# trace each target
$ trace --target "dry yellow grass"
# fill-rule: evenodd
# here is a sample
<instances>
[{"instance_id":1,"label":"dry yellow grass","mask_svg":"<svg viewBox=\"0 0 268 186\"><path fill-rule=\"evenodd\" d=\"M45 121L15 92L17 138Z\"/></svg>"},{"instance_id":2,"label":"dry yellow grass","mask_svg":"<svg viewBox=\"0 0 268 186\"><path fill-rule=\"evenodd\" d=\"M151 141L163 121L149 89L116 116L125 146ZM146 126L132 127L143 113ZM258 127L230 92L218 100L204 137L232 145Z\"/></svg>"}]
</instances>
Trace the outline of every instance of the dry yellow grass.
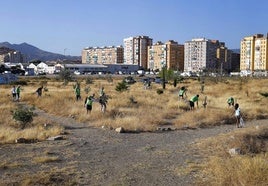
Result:
<instances>
[{"instance_id":1,"label":"dry yellow grass","mask_svg":"<svg viewBox=\"0 0 268 186\"><path fill-rule=\"evenodd\" d=\"M206 165L202 175L203 178L199 185L206 185L210 186L215 185L246 185L259 186L263 186L267 185L268 181L268 173L267 158L268 160L267 154L263 154L255 157L243 156L245 157L238 156L230 158L224 159L216 157L210 158Z\"/></svg>"},{"instance_id":2,"label":"dry yellow grass","mask_svg":"<svg viewBox=\"0 0 268 186\"><path fill-rule=\"evenodd\" d=\"M127 130L144 131L153 131L160 125L168 123L172 123L178 128L186 126L193 127L203 127L221 124L223 120L228 120L232 122L234 118L232 115L233 109L227 107L227 98L231 96L239 103L242 111L246 119L259 118L263 118L267 117L268 109L267 107L268 99L258 93L267 91L267 79L225 79L218 81L208 78L204 78L204 91L202 94L200 89L201 85L200 81L188 79L178 84L178 88L167 84L164 94L158 95L156 91L162 85L152 83L152 88L148 90L144 90L142 82L138 82L130 86L127 91L120 93L114 90L117 84L123 78L117 77L112 82L99 78L93 79L93 84L87 85L85 79L81 78L76 80L81 84L81 92L82 100L76 102L73 86L76 82L71 82L65 87L62 82L52 79L27 79L28 85L22 87L22 101L41 109L51 114L62 116L74 116L77 121L87 123L92 126L108 126L114 128L121 126ZM107 110L104 114L100 112L100 105L94 101L92 113L86 115L86 110L84 106L84 100L87 95L84 91L85 87L90 87L90 95L94 94L98 97L100 88L104 86L106 94L111 98L108 101ZM2 86L1 94L7 96L1 97L1 101L5 104L0 107L4 114L0 116L2 124L15 125L9 112L16 107L10 100L10 92L11 86ZM186 86L188 90L187 93L188 99L196 94L200 94L199 105L200 108L190 112L185 112L188 108L188 104L178 100L178 89L182 86ZM35 91L40 84L45 84L48 91L43 92L43 97L37 98ZM207 96L207 109L202 109L202 102Z\"/></svg>"},{"instance_id":3,"label":"dry yellow grass","mask_svg":"<svg viewBox=\"0 0 268 186\"><path fill-rule=\"evenodd\" d=\"M60 161L60 158L57 156L40 156L42 157L37 157L33 158L33 162L38 163L45 163L56 162Z\"/></svg>"},{"instance_id":4,"label":"dry yellow grass","mask_svg":"<svg viewBox=\"0 0 268 186\"><path fill-rule=\"evenodd\" d=\"M12 113L10 112L16 108L17 108L17 102L13 102L11 97L10 92L12 86L10 86L4 85L6 86L1 86L0 93L2 95L6 95L0 97L0 103L1 101L0 110L0 144L7 143L15 143L15 140L19 138L31 139L44 140L48 137L53 136L60 134L63 130L64 129L56 124L53 127L46 129L43 126L44 123L48 123L46 119L39 116L35 117L34 116L34 121L27 127L23 130L19 129L17 122L12 118ZM27 93L28 89L28 87L23 87L23 94ZM26 99L27 97L26 95L22 95L22 99Z\"/></svg>"},{"instance_id":5,"label":"dry yellow grass","mask_svg":"<svg viewBox=\"0 0 268 186\"><path fill-rule=\"evenodd\" d=\"M267 154L268 146L267 142L268 132L268 127L266 126L258 127L254 126L251 127L234 131L214 137L203 140L198 143L198 148L207 156L207 160L200 167L199 181L199 185L267 185L268 181L268 163L267 165L268 158ZM230 148L238 148L243 155L239 155L231 156L228 152Z\"/></svg>"}]
</instances>

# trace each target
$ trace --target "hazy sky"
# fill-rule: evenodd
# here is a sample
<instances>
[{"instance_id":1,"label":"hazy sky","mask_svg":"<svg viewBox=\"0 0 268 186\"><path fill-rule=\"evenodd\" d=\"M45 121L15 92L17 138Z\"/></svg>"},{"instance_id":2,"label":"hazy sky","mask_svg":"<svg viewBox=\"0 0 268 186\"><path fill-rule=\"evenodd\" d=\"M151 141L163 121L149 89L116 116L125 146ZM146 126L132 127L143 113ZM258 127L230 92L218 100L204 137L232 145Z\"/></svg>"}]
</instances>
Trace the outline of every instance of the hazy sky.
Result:
<instances>
[{"instance_id":1,"label":"hazy sky","mask_svg":"<svg viewBox=\"0 0 268 186\"><path fill-rule=\"evenodd\" d=\"M268 14L267 10L268 4L268 0L15 0L9 1L5 0L1 0L0 5L1 9L0 14L0 42L8 41L13 44L19 44L25 42L47 51L63 54L70 55L81 55L82 48L90 46L100 46L123 45L123 39L128 37L140 35L146 35L153 38L153 42L160 41L175 40L180 44L197 37L204 37L208 39L217 39L225 43L227 47L231 49L240 47L240 41L243 37L259 33L266 34L268 31Z\"/></svg>"}]
</instances>

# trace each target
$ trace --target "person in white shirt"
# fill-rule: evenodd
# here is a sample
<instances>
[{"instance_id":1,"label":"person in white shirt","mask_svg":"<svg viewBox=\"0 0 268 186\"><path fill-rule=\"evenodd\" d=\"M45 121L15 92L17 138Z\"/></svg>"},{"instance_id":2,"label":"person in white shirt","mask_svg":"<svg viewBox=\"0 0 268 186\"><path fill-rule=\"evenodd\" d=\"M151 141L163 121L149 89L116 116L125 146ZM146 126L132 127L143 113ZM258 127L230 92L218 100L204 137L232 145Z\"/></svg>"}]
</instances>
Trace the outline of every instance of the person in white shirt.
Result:
<instances>
[{"instance_id":1,"label":"person in white shirt","mask_svg":"<svg viewBox=\"0 0 268 186\"><path fill-rule=\"evenodd\" d=\"M236 118L236 124L237 128L240 128L240 126L241 112L239 106L239 105L237 102L234 107L235 109L234 113Z\"/></svg>"}]
</instances>

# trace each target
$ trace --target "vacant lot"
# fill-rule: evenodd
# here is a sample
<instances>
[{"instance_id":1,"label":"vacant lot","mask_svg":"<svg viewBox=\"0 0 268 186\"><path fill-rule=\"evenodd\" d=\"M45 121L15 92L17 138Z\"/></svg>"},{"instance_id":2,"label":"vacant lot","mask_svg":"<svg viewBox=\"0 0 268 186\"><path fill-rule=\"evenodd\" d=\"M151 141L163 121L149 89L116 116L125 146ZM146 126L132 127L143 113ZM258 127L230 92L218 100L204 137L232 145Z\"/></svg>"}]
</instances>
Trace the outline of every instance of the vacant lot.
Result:
<instances>
[{"instance_id":1,"label":"vacant lot","mask_svg":"<svg viewBox=\"0 0 268 186\"><path fill-rule=\"evenodd\" d=\"M255 120L267 117L267 99L264 95L267 91L267 79L227 79L219 81L205 79L204 83L197 80L185 80L177 86L186 86L188 98L195 94L200 94L200 108L192 112L187 111L187 104L177 98L178 87L169 84L163 94L157 94L157 89L161 89L161 85L153 84L151 89L145 91L141 82L136 83L130 86L126 92L116 92L115 88L120 79L115 79L111 82L105 79L93 79L92 84L87 84L85 79L77 79L82 88L82 98L85 99L87 88L90 95L94 93L98 96L99 89L103 86L107 95L109 95L107 113L102 113L97 102L93 103L93 110L91 114L86 114L83 101L75 101L73 86L76 82L72 82L65 86L62 82L49 79L29 79L27 85L23 86L21 104L28 107L34 107L34 121L24 129L18 128L18 124L13 120L10 111L16 108L18 104L9 97L11 86L1 86L1 103L1 127L0 166L1 184L6 185L134 185L189 185L207 183L207 179L212 179L203 175L204 167L220 165L219 161L210 162L210 156L217 156L223 161L230 157L227 152L229 148L241 147L244 154L242 158L248 159L247 153L252 160L256 157L267 161L265 140L254 142L263 144L259 151L253 152L245 150L238 139L245 139L242 137L252 133L250 140L244 142L253 146L254 135L260 136L260 130L265 131L267 120ZM240 105L247 121L246 129L236 129L233 122L232 109L227 107L226 101L229 96L233 96ZM15 139L19 137L38 139L41 142L26 144L14 144ZM34 92L40 84L45 84L46 90L41 98L37 98ZM54 141L46 141L46 137L62 134L66 140ZM167 127L179 129L174 131L157 131L158 127ZM130 133L117 133L113 130L117 127L122 127ZM262 185L267 181L256 178L252 185ZM207 95L208 105L206 109L202 108L202 102ZM266 168L262 168L259 177L266 177ZM236 183L213 180L222 185ZM205 84L203 94L200 89L201 84ZM226 180L220 174L213 176ZM210 165L202 164L205 159ZM51 124L44 128L44 123ZM264 139L267 134L261 134ZM265 154L260 158L259 153ZM247 181L246 186L251 182ZM222 143L223 139L227 143ZM232 169L228 171L236 171Z\"/></svg>"}]
</instances>

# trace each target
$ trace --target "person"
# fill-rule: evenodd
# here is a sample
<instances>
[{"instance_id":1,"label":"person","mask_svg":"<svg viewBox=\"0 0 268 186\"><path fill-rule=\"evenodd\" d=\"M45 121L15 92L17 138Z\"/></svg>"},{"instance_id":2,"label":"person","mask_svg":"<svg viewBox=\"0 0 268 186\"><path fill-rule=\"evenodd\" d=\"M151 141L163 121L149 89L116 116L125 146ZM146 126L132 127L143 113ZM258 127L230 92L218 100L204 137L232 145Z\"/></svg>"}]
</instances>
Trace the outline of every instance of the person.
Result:
<instances>
[{"instance_id":1,"label":"person","mask_svg":"<svg viewBox=\"0 0 268 186\"><path fill-rule=\"evenodd\" d=\"M179 99L182 98L180 99L184 99L184 95L187 96L186 93L186 88L184 86L180 88L179 93Z\"/></svg>"},{"instance_id":2,"label":"person","mask_svg":"<svg viewBox=\"0 0 268 186\"><path fill-rule=\"evenodd\" d=\"M94 94L91 96L86 97L85 101L85 105L87 113L87 114L92 111L92 107L95 94Z\"/></svg>"},{"instance_id":3,"label":"person","mask_svg":"<svg viewBox=\"0 0 268 186\"><path fill-rule=\"evenodd\" d=\"M239 107L239 105L237 102L234 106L234 110L235 108L234 112L236 119L236 127L239 128L240 128L240 123L241 115L241 111Z\"/></svg>"},{"instance_id":4,"label":"person","mask_svg":"<svg viewBox=\"0 0 268 186\"><path fill-rule=\"evenodd\" d=\"M207 96L205 96L205 98L203 102L203 107L206 108L207 104Z\"/></svg>"},{"instance_id":5,"label":"person","mask_svg":"<svg viewBox=\"0 0 268 186\"><path fill-rule=\"evenodd\" d=\"M101 106L101 111L104 113L106 110L108 99L107 95L104 93L100 96L99 101L99 102Z\"/></svg>"},{"instance_id":6,"label":"person","mask_svg":"<svg viewBox=\"0 0 268 186\"><path fill-rule=\"evenodd\" d=\"M198 108L198 103L199 95L198 94L194 96L189 100L190 106L190 110L193 110L194 108L194 103L195 101Z\"/></svg>"},{"instance_id":7,"label":"person","mask_svg":"<svg viewBox=\"0 0 268 186\"><path fill-rule=\"evenodd\" d=\"M99 90L99 94L100 96L104 95L104 87L101 87L100 92Z\"/></svg>"},{"instance_id":8,"label":"person","mask_svg":"<svg viewBox=\"0 0 268 186\"><path fill-rule=\"evenodd\" d=\"M81 99L81 92L80 87L78 84L75 88L75 92L76 98L77 101Z\"/></svg>"},{"instance_id":9,"label":"person","mask_svg":"<svg viewBox=\"0 0 268 186\"><path fill-rule=\"evenodd\" d=\"M11 90L12 95L13 99L14 102L16 99L16 87L14 85L13 88Z\"/></svg>"},{"instance_id":10,"label":"person","mask_svg":"<svg viewBox=\"0 0 268 186\"><path fill-rule=\"evenodd\" d=\"M19 85L16 89L16 100L19 101L20 100L20 96L21 88Z\"/></svg>"},{"instance_id":11,"label":"person","mask_svg":"<svg viewBox=\"0 0 268 186\"><path fill-rule=\"evenodd\" d=\"M230 106L234 106L234 98L233 97L229 97L227 101L227 102L229 106L230 108Z\"/></svg>"},{"instance_id":12,"label":"person","mask_svg":"<svg viewBox=\"0 0 268 186\"><path fill-rule=\"evenodd\" d=\"M39 87L36 91L38 97L41 97L42 96L42 92L43 86Z\"/></svg>"},{"instance_id":13,"label":"person","mask_svg":"<svg viewBox=\"0 0 268 186\"><path fill-rule=\"evenodd\" d=\"M144 87L145 91L146 89L150 89L151 85L151 83L150 79L147 79L144 83Z\"/></svg>"}]
</instances>

